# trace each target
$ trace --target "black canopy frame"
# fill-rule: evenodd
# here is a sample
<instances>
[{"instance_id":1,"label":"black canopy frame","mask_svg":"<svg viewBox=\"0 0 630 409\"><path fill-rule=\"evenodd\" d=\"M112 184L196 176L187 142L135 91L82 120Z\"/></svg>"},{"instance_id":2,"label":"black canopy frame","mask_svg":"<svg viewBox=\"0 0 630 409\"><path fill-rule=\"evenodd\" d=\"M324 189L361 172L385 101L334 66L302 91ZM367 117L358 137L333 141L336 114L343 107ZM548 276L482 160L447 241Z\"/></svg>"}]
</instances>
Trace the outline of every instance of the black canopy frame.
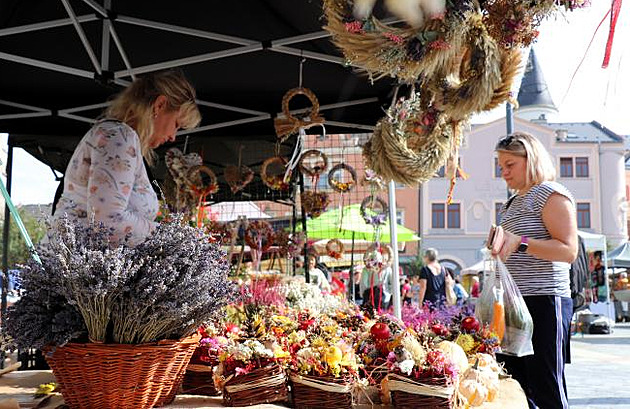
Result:
<instances>
[{"instance_id":1,"label":"black canopy frame","mask_svg":"<svg viewBox=\"0 0 630 409\"><path fill-rule=\"evenodd\" d=\"M324 23L321 0L264 0L212 1L118 0L1 0L0 5L0 131L10 134L7 167L7 188L11 186L13 147L21 147L51 168L56 177L64 171L76 144L107 105L107 100L138 75L167 68L181 68L196 88L203 121L199 128L181 133L175 146L187 146L203 154L204 162L216 171L233 162L240 142L251 147L243 159L244 165L257 166L263 156L275 151L274 118L280 115L280 100L288 89L301 85L312 89L318 97L328 133L363 133L372 131L390 99L395 79L384 79L374 83L356 71L330 42L328 33L321 28ZM259 197L289 204L294 204L294 191L283 195L272 194ZM305 112L309 107L304 101L296 101L291 113ZM292 152L295 143L294 138L279 148L282 155ZM244 194L237 197L216 197L215 200L252 200L251 195ZM8 232L9 209L5 209L5 243ZM3 268L7 272L7 254L5 249ZM255 191L263 191L256 186L257 180L250 188ZM164 168L155 173L159 179ZM2 307L6 306L4 290ZM298 67L304 59L303 71Z\"/></svg>"}]
</instances>

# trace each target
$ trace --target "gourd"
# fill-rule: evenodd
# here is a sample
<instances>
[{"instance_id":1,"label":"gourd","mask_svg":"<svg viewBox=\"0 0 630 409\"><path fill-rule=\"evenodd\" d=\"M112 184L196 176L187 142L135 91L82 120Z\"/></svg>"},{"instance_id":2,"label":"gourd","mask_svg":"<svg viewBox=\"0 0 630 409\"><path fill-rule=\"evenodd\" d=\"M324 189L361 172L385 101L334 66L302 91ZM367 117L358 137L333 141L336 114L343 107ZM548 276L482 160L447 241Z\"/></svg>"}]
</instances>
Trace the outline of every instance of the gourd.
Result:
<instances>
[{"instance_id":1,"label":"gourd","mask_svg":"<svg viewBox=\"0 0 630 409\"><path fill-rule=\"evenodd\" d=\"M457 344L453 342L449 341L442 341L437 345L438 349L442 351L449 360L455 365L459 372L459 373L463 373L468 367L468 360L464 350Z\"/></svg>"},{"instance_id":2,"label":"gourd","mask_svg":"<svg viewBox=\"0 0 630 409\"><path fill-rule=\"evenodd\" d=\"M470 379L460 381L459 387L459 391L461 395L465 397L467 401L470 406L479 406L483 404L486 400L488 395L488 391L486 387L478 381Z\"/></svg>"}]
</instances>

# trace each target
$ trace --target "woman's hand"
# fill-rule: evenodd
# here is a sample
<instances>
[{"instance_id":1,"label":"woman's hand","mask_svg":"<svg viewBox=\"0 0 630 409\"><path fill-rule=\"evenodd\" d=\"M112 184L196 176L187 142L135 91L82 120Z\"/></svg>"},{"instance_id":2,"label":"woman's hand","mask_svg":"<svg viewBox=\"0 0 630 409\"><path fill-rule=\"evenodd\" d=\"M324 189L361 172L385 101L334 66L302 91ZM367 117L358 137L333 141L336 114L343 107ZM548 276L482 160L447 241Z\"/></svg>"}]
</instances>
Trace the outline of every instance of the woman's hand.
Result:
<instances>
[{"instance_id":1,"label":"woman's hand","mask_svg":"<svg viewBox=\"0 0 630 409\"><path fill-rule=\"evenodd\" d=\"M504 230L503 235L503 243L498 254L498 255L503 262L505 262L509 256L517 250L521 242L521 236L519 236Z\"/></svg>"}]
</instances>

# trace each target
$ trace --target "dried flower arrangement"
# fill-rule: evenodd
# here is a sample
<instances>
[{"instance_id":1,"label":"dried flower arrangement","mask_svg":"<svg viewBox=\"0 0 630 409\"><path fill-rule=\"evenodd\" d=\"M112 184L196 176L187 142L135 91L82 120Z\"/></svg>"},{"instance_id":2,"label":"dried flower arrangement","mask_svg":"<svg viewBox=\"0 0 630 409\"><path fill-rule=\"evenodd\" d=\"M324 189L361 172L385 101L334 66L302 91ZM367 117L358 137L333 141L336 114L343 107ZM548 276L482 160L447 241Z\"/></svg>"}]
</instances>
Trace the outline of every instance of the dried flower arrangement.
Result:
<instances>
[{"instance_id":1,"label":"dried flower arrangement","mask_svg":"<svg viewBox=\"0 0 630 409\"><path fill-rule=\"evenodd\" d=\"M94 223L85 226L65 218L58 221L50 230L47 244L41 245L39 249L42 264L31 261L25 266L21 284L25 295L10 309L5 330L15 339L20 348L40 348L50 344L62 346L69 341L132 344L151 342L163 339L177 339L191 334L204 322L216 316L236 294L234 286L227 279L228 265L223 251L198 229L190 226L179 215L158 226L154 233L136 247L131 247L124 243L115 245L110 242L110 231L101 225Z\"/></svg>"}]
</instances>

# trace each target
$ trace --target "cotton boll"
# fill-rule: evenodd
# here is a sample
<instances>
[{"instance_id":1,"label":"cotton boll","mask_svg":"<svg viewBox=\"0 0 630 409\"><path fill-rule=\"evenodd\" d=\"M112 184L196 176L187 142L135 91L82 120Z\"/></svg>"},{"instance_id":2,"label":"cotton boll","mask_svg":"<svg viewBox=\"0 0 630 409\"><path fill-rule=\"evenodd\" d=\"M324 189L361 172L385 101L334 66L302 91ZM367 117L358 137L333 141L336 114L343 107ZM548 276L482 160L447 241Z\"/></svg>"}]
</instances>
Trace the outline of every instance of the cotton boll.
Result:
<instances>
[{"instance_id":1,"label":"cotton boll","mask_svg":"<svg viewBox=\"0 0 630 409\"><path fill-rule=\"evenodd\" d=\"M424 26L424 14L420 6L421 0L386 0L385 4L388 10L397 17L401 18L412 27L417 28Z\"/></svg>"},{"instance_id":2,"label":"cotton boll","mask_svg":"<svg viewBox=\"0 0 630 409\"><path fill-rule=\"evenodd\" d=\"M377 0L355 0L354 4L353 13L358 20L362 20L366 18L371 14L375 4Z\"/></svg>"}]
</instances>

